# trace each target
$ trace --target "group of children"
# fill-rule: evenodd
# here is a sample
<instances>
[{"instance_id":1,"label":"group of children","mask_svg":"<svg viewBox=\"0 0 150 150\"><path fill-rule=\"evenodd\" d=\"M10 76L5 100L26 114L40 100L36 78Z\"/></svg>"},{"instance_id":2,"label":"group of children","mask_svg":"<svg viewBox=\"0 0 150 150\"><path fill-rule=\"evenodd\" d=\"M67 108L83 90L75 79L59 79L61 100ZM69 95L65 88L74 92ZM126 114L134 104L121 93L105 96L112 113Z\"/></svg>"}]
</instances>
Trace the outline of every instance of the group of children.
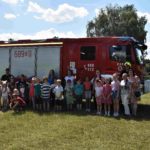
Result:
<instances>
[{"instance_id":1,"label":"group of children","mask_svg":"<svg viewBox=\"0 0 150 150\"><path fill-rule=\"evenodd\" d=\"M132 114L136 116L137 106L137 102L140 98L140 79L136 76L133 75L132 69L129 74L123 73L121 81L120 81L117 73L113 74L112 79L108 78L104 78L98 75L91 81L87 76L84 81L79 80L81 79L76 80L69 71L68 74L65 78L65 84L62 86L60 79L54 79L54 81L49 82L49 77L44 77L42 81L36 77L32 77L30 83L27 82L24 75L21 76L20 80L16 82L13 78L9 82L5 81L1 81L0 86L1 106L0 104L2 110L6 110L10 107L16 111L21 110L26 106L31 105L33 110L48 112L51 110L60 111L65 107L69 111L74 109L78 110L82 110L84 104L86 112L91 112L91 104L95 104L93 103L96 102L97 115L101 115L104 109L104 115L111 116L111 104L113 107L113 116L115 117L119 116L119 110L120 102L120 98L124 107L124 114L128 116ZM129 105L131 103L131 114L130 112Z\"/></svg>"}]
</instances>

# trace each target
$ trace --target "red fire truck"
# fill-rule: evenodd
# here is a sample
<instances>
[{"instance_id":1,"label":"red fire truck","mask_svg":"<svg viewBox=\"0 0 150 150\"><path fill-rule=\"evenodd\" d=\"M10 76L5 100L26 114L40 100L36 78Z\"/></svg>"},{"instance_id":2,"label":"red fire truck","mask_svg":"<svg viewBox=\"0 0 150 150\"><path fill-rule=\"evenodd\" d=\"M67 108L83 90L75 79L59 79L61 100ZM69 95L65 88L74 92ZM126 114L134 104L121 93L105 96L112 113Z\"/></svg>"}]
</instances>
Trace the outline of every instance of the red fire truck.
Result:
<instances>
[{"instance_id":1,"label":"red fire truck","mask_svg":"<svg viewBox=\"0 0 150 150\"><path fill-rule=\"evenodd\" d=\"M11 68L11 73L16 76L22 74L29 76L35 76L42 77L45 75L47 75L50 69L54 69L57 75L63 78L67 74L67 70L71 69L73 73L77 75L77 77L83 78L86 76L92 77L95 73L95 70L98 69L104 74L112 74L115 72L121 71L122 67L125 62L130 62L134 71L141 76L143 71L144 66L143 61L143 53L147 46L137 41L131 37L100 37L96 38L57 38L41 40L24 40L12 41L8 42L0 41L0 76L8 66Z\"/></svg>"}]
</instances>

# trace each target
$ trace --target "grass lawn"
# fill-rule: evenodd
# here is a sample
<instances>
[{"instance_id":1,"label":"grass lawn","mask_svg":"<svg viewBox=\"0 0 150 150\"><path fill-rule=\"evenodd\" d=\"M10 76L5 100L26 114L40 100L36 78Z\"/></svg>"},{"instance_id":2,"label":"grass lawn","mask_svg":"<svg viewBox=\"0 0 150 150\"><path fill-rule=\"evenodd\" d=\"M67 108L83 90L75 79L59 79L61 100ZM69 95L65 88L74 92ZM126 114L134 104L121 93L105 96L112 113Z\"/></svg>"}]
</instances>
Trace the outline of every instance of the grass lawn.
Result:
<instances>
[{"instance_id":1,"label":"grass lawn","mask_svg":"<svg viewBox=\"0 0 150 150\"><path fill-rule=\"evenodd\" d=\"M29 111L17 114L10 111L4 113L0 111L0 150L60 150L110 150L150 150L150 94L147 94L142 97L139 108L139 117L135 119L126 119L122 117L117 119L111 117L107 117L92 115L88 115L84 113L71 113L73 114L65 113L56 113L40 114Z\"/></svg>"}]
</instances>

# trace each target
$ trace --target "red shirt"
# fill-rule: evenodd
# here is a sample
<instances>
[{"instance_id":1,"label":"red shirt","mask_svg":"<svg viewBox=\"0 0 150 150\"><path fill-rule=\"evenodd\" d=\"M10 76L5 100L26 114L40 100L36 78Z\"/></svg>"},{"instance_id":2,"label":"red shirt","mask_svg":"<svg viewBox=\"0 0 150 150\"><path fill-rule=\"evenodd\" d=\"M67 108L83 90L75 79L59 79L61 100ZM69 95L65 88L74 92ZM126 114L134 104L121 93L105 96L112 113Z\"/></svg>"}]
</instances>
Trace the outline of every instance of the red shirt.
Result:
<instances>
[{"instance_id":1,"label":"red shirt","mask_svg":"<svg viewBox=\"0 0 150 150\"><path fill-rule=\"evenodd\" d=\"M90 81L85 81L84 84L84 89L87 90L91 90L91 85Z\"/></svg>"}]
</instances>

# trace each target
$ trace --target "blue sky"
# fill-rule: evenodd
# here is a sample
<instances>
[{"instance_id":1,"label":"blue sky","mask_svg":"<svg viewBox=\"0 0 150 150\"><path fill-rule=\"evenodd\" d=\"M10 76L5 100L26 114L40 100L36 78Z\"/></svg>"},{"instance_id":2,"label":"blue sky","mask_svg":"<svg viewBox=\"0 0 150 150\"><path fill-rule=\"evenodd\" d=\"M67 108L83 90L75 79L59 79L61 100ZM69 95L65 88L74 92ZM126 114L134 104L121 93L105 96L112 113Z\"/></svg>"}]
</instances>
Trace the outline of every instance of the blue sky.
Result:
<instances>
[{"instance_id":1,"label":"blue sky","mask_svg":"<svg viewBox=\"0 0 150 150\"><path fill-rule=\"evenodd\" d=\"M147 44L150 50L150 6L148 0L139 1L135 0L96 0L0 0L0 18L1 22L0 25L0 40L8 40L9 38L18 39L37 39L50 38L55 36L64 37L86 37L86 28L87 22L94 18L97 12L100 8L104 8L108 5L111 4L115 5L116 4L123 6L126 4L134 4L134 5L138 12L139 16L146 16L148 20L146 27L147 32L148 30L147 39ZM149 54L150 59L150 53L148 50Z\"/></svg>"}]
</instances>

